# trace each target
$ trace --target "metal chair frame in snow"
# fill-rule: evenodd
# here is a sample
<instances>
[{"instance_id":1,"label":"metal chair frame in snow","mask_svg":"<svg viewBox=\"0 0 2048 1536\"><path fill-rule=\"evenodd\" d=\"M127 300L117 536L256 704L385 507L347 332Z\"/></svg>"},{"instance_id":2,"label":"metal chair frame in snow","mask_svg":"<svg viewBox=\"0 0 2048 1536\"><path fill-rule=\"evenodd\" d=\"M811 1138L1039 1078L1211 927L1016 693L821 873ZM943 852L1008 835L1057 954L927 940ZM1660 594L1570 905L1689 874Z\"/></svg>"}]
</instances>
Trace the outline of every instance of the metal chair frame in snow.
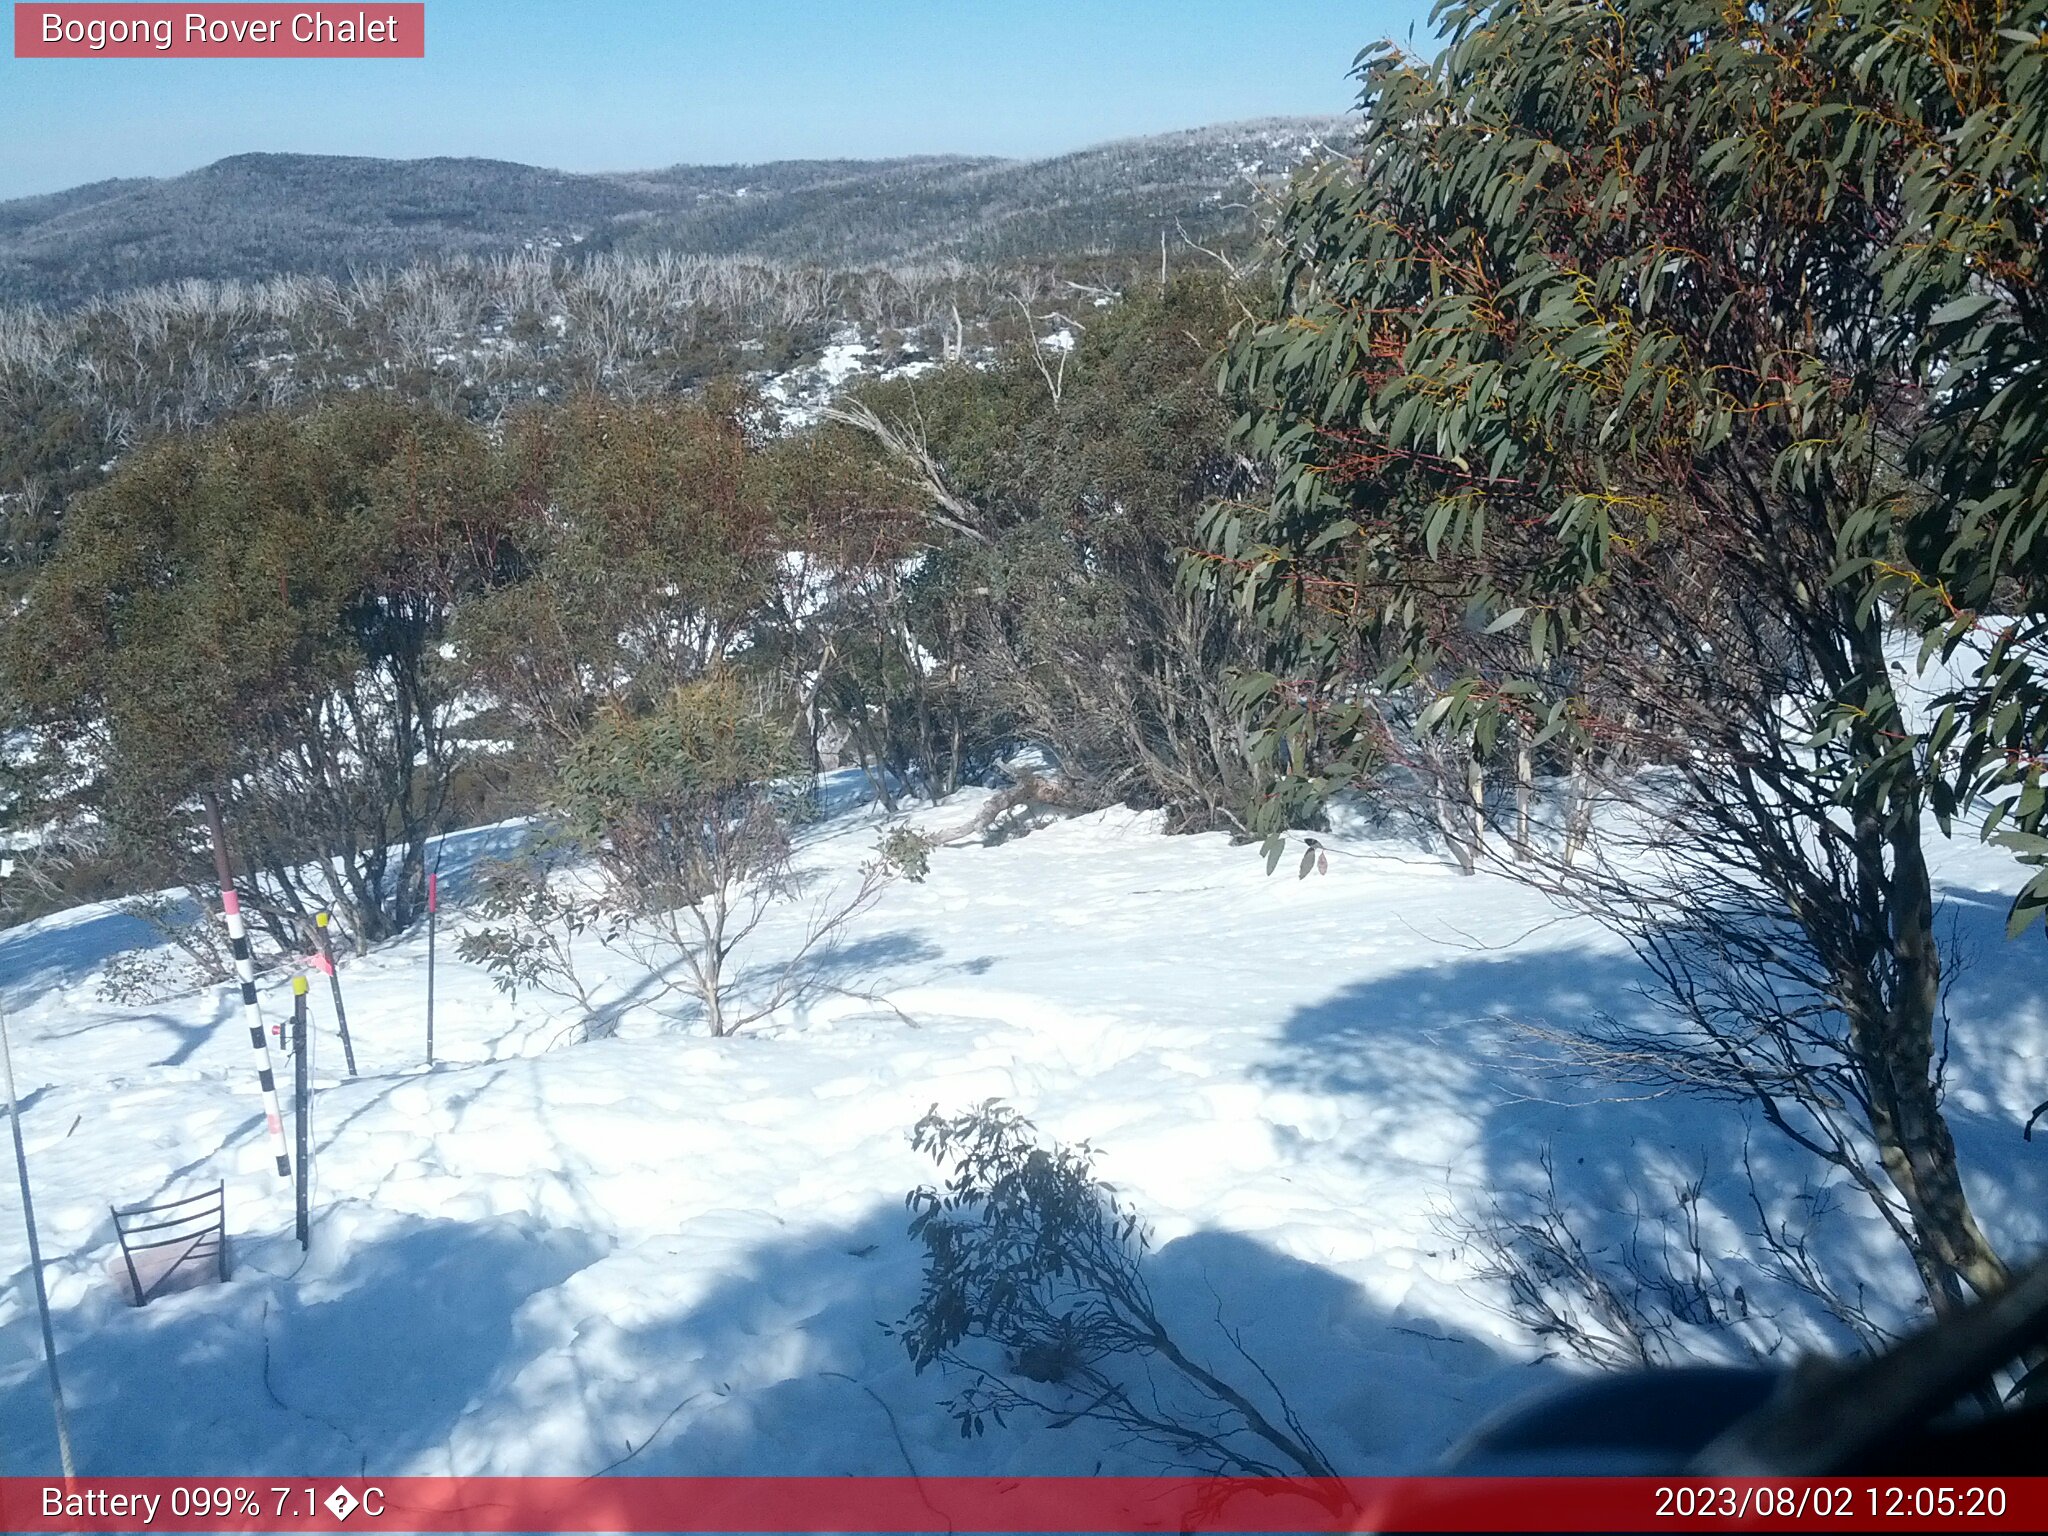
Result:
<instances>
[{"instance_id":1,"label":"metal chair frame in snow","mask_svg":"<svg viewBox=\"0 0 2048 1536\"><path fill-rule=\"evenodd\" d=\"M211 1267L211 1279L225 1282L229 1273L225 1224L224 1183L217 1183L212 1190L172 1200L124 1209L111 1207L126 1273L130 1304L140 1308L172 1286L173 1280L189 1284L195 1268Z\"/></svg>"}]
</instances>

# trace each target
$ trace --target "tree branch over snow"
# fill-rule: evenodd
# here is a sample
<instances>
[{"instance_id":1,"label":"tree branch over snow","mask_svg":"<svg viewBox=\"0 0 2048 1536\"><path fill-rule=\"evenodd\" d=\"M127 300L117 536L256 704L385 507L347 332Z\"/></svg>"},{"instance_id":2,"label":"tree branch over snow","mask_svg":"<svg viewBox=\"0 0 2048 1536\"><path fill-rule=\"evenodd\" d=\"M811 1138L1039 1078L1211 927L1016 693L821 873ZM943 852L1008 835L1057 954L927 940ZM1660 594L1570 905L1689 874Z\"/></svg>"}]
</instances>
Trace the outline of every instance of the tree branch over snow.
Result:
<instances>
[{"instance_id":1,"label":"tree branch over snow","mask_svg":"<svg viewBox=\"0 0 2048 1536\"><path fill-rule=\"evenodd\" d=\"M824 408L821 416L871 436L898 464L909 470L933 505L925 514L942 527L987 546L993 540L979 525L980 512L950 487L945 473L929 449L922 422L884 419L864 403L858 401Z\"/></svg>"}]
</instances>

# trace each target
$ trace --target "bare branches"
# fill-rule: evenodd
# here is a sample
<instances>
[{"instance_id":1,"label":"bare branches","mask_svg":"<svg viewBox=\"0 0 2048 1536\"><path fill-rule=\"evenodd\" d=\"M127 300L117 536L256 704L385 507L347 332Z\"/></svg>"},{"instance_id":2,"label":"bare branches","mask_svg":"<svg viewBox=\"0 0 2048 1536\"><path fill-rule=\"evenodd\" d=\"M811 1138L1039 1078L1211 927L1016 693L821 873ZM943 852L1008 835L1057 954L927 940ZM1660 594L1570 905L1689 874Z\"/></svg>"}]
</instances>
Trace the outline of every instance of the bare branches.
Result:
<instances>
[{"instance_id":1,"label":"bare branches","mask_svg":"<svg viewBox=\"0 0 2048 1536\"><path fill-rule=\"evenodd\" d=\"M1679 1184L1673 1209L1647 1221L1638 1208L1624 1236L1597 1244L1583 1235L1589 1215L1572 1210L1561 1195L1549 1147L1539 1157L1544 1180L1541 1189L1493 1199L1482 1216L1446 1214L1438 1222L1446 1235L1477 1250L1477 1276L1504 1287L1506 1314L1554 1349L1603 1368L1628 1369L1676 1363L1692 1356L1687 1337L1702 1330L1729 1339L1747 1356L1774 1353L1782 1338L1740 1285L1730 1286L1706 1252L1700 1213L1703 1179Z\"/></svg>"},{"instance_id":2,"label":"bare branches","mask_svg":"<svg viewBox=\"0 0 2048 1536\"><path fill-rule=\"evenodd\" d=\"M921 1299L896 1329L918 1370L937 1363L967 1379L949 1406L967 1434L1028 1410L1056 1428L1082 1419L1102 1423L1173 1452L1178 1463L1239 1475L1333 1477L1332 1465L1268 1374L1226 1328L1226 1335L1277 1405L1277 1417L1191 1355L1167 1333L1140 1267L1147 1241L1136 1215L1094 1177L1090 1147L1040 1146L1029 1123L996 1100L956 1117L927 1114L912 1139L948 1172L943 1188L913 1190L911 1234L926 1245L927 1262ZM969 1341L984 1341L1002 1351L1002 1371L985 1364Z\"/></svg>"},{"instance_id":3,"label":"bare branches","mask_svg":"<svg viewBox=\"0 0 2048 1536\"><path fill-rule=\"evenodd\" d=\"M1792 1199L1796 1214L1771 1215L1745 1141L1742 1158L1748 1198L1758 1224L1751 1236L1763 1244L1755 1259L1765 1272L1789 1288L1818 1302L1826 1313L1847 1331L1858 1347L1873 1353L1896 1341L1897 1333L1878 1322L1870 1304L1866 1282L1858 1276L1849 1287L1830 1274L1814 1243L1815 1230L1836 1208L1830 1188L1809 1182Z\"/></svg>"},{"instance_id":4,"label":"bare branches","mask_svg":"<svg viewBox=\"0 0 2048 1536\"><path fill-rule=\"evenodd\" d=\"M1174 226L1182 244L1215 262L1232 282L1240 281L1254 271L1259 264L1257 260L1245 263L1234 262L1217 250L1200 244L1189 235L1181 222L1177 219Z\"/></svg>"},{"instance_id":5,"label":"bare branches","mask_svg":"<svg viewBox=\"0 0 2048 1536\"><path fill-rule=\"evenodd\" d=\"M1016 295L1013 300L1023 317L1034 363L1046 385L1055 408L1061 403L1067 367L1072 351L1072 330L1080 330L1078 323L1056 312L1043 316L1035 315L1022 296ZM1055 345L1053 341L1041 338L1037 330L1041 321L1055 319L1070 329L1065 336L1065 345Z\"/></svg>"},{"instance_id":6,"label":"bare branches","mask_svg":"<svg viewBox=\"0 0 2048 1536\"><path fill-rule=\"evenodd\" d=\"M901 466L911 472L914 482L932 504L925 515L940 526L987 546L992 540L980 525L981 513L950 487L945 472L927 445L923 423L919 419L886 421L862 401L828 407L821 413L825 419L844 424L873 438Z\"/></svg>"}]
</instances>

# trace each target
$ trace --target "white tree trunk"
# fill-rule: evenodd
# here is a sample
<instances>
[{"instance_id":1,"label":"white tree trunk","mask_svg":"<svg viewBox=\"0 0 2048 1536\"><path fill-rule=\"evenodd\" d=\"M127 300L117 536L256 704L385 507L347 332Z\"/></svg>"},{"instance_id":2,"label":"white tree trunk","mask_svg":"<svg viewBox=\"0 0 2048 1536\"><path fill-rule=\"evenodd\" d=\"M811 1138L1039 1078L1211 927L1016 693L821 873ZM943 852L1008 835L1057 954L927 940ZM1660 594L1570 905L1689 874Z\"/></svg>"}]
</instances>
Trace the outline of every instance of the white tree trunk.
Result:
<instances>
[{"instance_id":1,"label":"white tree trunk","mask_svg":"<svg viewBox=\"0 0 2048 1536\"><path fill-rule=\"evenodd\" d=\"M1516 819L1515 850L1518 860L1528 860L1531 849L1533 785L1533 756L1528 731L1518 726L1516 760Z\"/></svg>"},{"instance_id":2,"label":"white tree trunk","mask_svg":"<svg viewBox=\"0 0 2048 1536\"><path fill-rule=\"evenodd\" d=\"M1581 754L1574 754L1571 777L1570 798L1567 813L1563 856L1567 864L1571 864L1590 835L1593 810L1593 784L1587 758Z\"/></svg>"}]
</instances>

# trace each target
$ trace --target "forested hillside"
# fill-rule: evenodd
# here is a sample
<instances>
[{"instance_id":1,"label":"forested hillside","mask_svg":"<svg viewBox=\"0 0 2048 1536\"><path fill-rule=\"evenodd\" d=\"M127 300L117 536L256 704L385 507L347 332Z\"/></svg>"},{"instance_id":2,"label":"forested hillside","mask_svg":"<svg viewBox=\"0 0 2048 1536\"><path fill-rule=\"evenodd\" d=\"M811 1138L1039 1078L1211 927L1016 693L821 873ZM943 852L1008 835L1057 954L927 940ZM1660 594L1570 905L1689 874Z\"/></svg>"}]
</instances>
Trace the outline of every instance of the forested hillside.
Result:
<instances>
[{"instance_id":1,"label":"forested hillside","mask_svg":"<svg viewBox=\"0 0 2048 1536\"><path fill-rule=\"evenodd\" d=\"M70 305L109 291L183 279L265 278L284 273L333 276L436 257L560 249L757 256L837 267L950 257L985 261L1156 248L1163 234L1208 242L1242 228L1251 192L1279 180L1348 131L1340 120L1281 119L1127 140L1035 162L938 156L876 161L790 161L747 166L679 166L644 173L572 174L497 161L445 159L402 161L287 154L244 154L168 180L115 180L0 205L0 300Z\"/></svg>"}]
</instances>

